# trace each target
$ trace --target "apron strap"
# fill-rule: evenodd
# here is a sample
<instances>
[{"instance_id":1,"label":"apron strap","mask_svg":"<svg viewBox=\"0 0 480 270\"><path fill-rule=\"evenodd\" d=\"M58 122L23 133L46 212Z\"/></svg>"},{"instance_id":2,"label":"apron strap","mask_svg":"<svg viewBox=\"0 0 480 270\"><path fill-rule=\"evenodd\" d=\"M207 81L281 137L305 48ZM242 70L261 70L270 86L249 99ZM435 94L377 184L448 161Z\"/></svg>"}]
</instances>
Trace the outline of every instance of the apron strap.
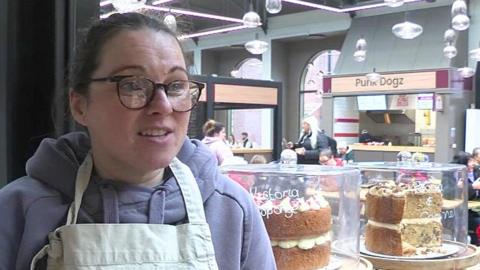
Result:
<instances>
[{"instance_id":1,"label":"apron strap","mask_svg":"<svg viewBox=\"0 0 480 270\"><path fill-rule=\"evenodd\" d=\"M91 152L89 152L79 168L76 179L75 184L75 196L74 200L71 205L68 212L67 221L66 225L76 224L78 216L79 211L84 193L88 186L93 166L92 155L91 157Z\"/></svg>"},{"instance_id":2,"label":"apron strap","mask_svg":"<svg viewBox=\"0 0 480 270\"><path fill-rule=\"evenodd\" d=\"M36 266L36 265L43 257L47 255L47 250L49 247L48 243L47 245L44 246L40 251L36 253L31 262L30 266L30 270L34 270Z\"/></svg>"},{"instance_id":3,"label":"apron strap","mask_svg":"<svg viewBox=\"0 0 480 270\"><path fill-rule=\"evenodd\" d=\"M175 157L170 164L170 167L178 183L184 199L186 208L187 215L190 223L195 223L197 224L206 222L203 205L203 201L201 195L198 185L189 167L184 164L179 160Z\"/></svg>"}]
</instances>

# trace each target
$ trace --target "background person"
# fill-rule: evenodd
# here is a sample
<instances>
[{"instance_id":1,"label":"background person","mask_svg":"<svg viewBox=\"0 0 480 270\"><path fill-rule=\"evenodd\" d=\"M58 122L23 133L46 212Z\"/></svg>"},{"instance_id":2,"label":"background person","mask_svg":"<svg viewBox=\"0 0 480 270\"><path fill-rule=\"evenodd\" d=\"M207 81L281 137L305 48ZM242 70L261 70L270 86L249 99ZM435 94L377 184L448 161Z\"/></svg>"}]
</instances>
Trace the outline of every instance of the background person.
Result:
<instances>
[{"instance_id":1,"label":"background person","mask_svg":"<svg viewBox=\"0 0 480 270\"><path fill-rule=\"evenodd\" d=\"M215 156L217 160L217 164L221 165L225 159L233 157L233 153L231 149L225 141L226 138L225 127L222 123L211 119L206 122L203 127L203 132L205 136L201 141L208 146L211 151Z\"/></svg>"},{"instance_id":2,"label":"background person","mask_svg":"<svg viewBox=\"0 0 480 270\"><path fill-rule=\"evenodd\" d=\"M313 117L306 117L302 122L302 131L298 140L297 143L288 142L287 147L295 151L297 155L297 164L318 164L318 157L321 149L329 148L328 137L322 135L318 128L317 120Z\"/></svg>"},{"instance_id":3,"label":"background person","mask_svg":"<svg viewBox=\"0 0 480 270\"><path fill-rule=\"evenodd\" d=\"M319 160L318 160L320 165L335 166L343 166L343 161L339 158L335 158L335 157L332 152L329 148L321 150L321 151L319 155Z\"/></svg>"},{"instance_id":4,"label":"background person","mask_svg":"<svg viewBox=\"0 0 480 270\"><path fill-rule=\"evenodd\" d=\"M248 137L249 136L247 132L243 132L241 133L242 137L242 144L243 148L253 148L253 144L252 143Z\"/></svg>"},{"instance_id":5,"label":"background person","mask_svg":"<svg viewBox=\"0 0 480 270\"><path fill-rule=\"evenodd\" d=\"M354 154L352 150L348 147L347 143L342 141L338 145L338 157L343 160L343 162L344 164L352 162L354 162Z\"/></svg>"},{"instance_id":6,"label":"background person","mask_svg":"<svg viewBox=\"0 0 480 270\"><path fill-rule=\"evenodd\" d=\"M88 133L73 132L56 139L44 139L26 166L27 176L15 180L0 190L0 269L29 269L33 257L48 242L51 248L44 249L49 257L49 269L75 269L112 267L128 269L134 265L146 269L218 269L257 269L275 269L271 246L260 215L249 194L240 187L219 173L216 160L201 142L186 137L190 111L198 101L203 85L189 80L181 47L174 33L158 21L137 13L114 14L94 24L86 35L83 45L79 46L71 73L70 108L73 118L87 129ZM73 233L83 236L72 241L64 237ZM59 241L71 247L75 252L58 246ZM71 255L68 266L64 266L63 258ZM36 269L46 269L43 258ZM52 268L51 262L59 263L58 267ZM96 224L87 227L81 223ZM93 249L96 245L107 248Z\"/></svg>"}]
</instances>

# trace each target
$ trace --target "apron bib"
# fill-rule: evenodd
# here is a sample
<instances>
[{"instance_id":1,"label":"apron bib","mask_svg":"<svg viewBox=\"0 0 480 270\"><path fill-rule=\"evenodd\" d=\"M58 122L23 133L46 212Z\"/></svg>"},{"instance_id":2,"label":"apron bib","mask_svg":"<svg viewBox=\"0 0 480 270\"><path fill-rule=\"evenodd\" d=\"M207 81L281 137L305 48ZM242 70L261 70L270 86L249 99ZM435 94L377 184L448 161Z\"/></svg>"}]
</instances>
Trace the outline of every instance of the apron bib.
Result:
<instances>
[{"instance_id":1,"label":"apron bib","mask_svg":"<svg viewBox=\"0 0 480 270\"><path fill-rule=\"evenodd\" d=\"M83 195L89 183L93 165L91 154L88 154L77 173L75 191L75 198L68 210L67 223L49 234L49 243L40 250L34 257L31 264L31 270L35 270L35 265L43 256L48 256L47 263L47 270L85 270L90 269L113 270L188 269L205 269L218 270L216 263L211 235L204 213L203 204L198 186L189 168L176 158L172 160L170 167L177 181L184 199L189 223L176 226L160 224L76 224L79 210Z\"/></svg>"}]
</instances>

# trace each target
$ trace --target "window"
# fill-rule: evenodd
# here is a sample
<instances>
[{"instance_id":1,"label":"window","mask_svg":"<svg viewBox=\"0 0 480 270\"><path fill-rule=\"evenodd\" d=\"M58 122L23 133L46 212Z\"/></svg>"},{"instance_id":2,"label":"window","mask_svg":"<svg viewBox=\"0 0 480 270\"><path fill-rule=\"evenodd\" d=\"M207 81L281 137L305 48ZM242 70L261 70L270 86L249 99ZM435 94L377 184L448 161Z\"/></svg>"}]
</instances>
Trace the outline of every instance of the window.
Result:
<instances>
[{"instance_id":1,"label":"window","mask_svg":"<svg viewBox=\"0 0 480 270\"><path fill-rule=\"evenodd\" d=\"M304 69L300 87L300 115L301 119L313 114L315 111L320 109L322 104L323 84L323 76L332 74L336 63L340 55L340 52L335 50L326 50L328 51L323 51L315 55L309 62Z\"/></svg>"},{"instance_id":2,"label":"window","mask_svg":"<svg viewBox=\"0 0 480 270\"><path fill-rule=\"evenodd\" d=\"M249 138L255 147L264 148L273 148L273 136L272 132L273 128L273 109L238 109L236 110L229 110L228 114L227 129L229 134L233 134L237 140L241 140L241 132L248 132ZM254 79L259 80L263 79L263 62L256 58L247 58L238 64L232 74L233 77L247 79Z\"/></svg>"}]
</instances>

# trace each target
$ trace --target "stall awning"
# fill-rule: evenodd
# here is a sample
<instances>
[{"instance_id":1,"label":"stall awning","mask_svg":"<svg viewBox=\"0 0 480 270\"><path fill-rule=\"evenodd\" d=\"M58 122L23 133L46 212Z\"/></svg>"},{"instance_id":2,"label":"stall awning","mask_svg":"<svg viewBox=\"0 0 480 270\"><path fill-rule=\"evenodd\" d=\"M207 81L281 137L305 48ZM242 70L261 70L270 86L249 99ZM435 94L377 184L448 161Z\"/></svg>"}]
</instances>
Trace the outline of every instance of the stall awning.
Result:
<instances>
[{"instance_id":1,"label":"stall awning","mask_svg":"<svg viewBox=\"0 0 480 270\"><path fill-rule=\"evenodd\" d=\"M450 11L449 6L411 11L374 16L354 18L346 37L341 51L341 55L336 65L334 75L340 75L370 73L375 67L377 72L390 72L425 69L439 69L451 67L459 67L465 65L465 52L467 37L466 33L460 33L457 40L458 55L451 61L443 55L444 42L443 37L445 30L450 27ZM392 26L406 19L423 26L423 34L412 40L400 39L392 34ZM363 36L368 43L367 52L367 59L363 62L356 62L353 57L356 41Z\"/></svg>"}]
</instances>

